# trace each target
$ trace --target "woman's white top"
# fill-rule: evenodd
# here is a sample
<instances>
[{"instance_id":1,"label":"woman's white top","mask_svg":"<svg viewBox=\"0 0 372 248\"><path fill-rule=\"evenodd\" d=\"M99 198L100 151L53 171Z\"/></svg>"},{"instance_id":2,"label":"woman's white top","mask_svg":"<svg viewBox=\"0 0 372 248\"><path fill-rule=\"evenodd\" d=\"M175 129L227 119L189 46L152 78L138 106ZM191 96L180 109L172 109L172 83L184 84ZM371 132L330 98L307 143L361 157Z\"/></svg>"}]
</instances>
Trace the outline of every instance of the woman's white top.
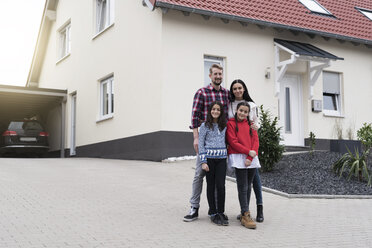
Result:
<instances>
[{"instance_id":1,"label":"woman's white top","mask_svg":"<svg viewBox=\"0 0 372 248\"><path fill-rule=\"evenodd\" d=\"M232 167L242 169L248 169L261 168L260 162L259 161L258 156L255 156L252 161L251 165L247 167L245 166L245 162L247 155L243 154L230 154L228 158L228 163L229 167Z\"/></svg>"},{"instance_id":2,"label":"woman's white top","mask_svg":"<svg viewBox=\"0 0 372 248\"><path fill-rule=\"evenodd\" d=\"M249 120L255 123L259 129L260 125L258 119L258 110L257 105L253 102L248 102L248 103L250 107ZM236 112L237 105L242 102L245 102L245 100L235 100L234 102L230 102L228 106L228 118L234 118L234 116Z\"/></svg>"}]
</instances>

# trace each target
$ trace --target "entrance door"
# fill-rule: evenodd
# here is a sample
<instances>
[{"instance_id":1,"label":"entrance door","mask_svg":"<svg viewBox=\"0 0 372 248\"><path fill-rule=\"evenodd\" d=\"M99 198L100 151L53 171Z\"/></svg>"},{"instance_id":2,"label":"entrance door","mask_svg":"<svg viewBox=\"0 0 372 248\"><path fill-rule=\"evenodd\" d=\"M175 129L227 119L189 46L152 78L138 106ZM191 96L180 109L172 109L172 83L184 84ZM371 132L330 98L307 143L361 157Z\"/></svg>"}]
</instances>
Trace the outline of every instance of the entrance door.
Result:
<instances>
[{"instance_id":1,"label":"entrance door","mask_svg":"<svg viewBox=\"0 0 372 248\"><path fill-rule=\"evenodd\" d=\"M280 94L280 123L282 127L282 136L284 139L284 144L291 146L304 146L303 127L302 104L302 90L300 78L298 75L286 75L283 79L281 83Z\"/></svg>"},{"instance_id":2,"label":"entrance door","mask_svg":"<svg viewBox=\"0 0 372 248\"><path fill-rule=\"evenodd\" d=\"M76 94L73 94L71 97L71 121L70 128L71 132L70 141L70 156L72 156L76 155Z\"/></svg>"}]
</instances>

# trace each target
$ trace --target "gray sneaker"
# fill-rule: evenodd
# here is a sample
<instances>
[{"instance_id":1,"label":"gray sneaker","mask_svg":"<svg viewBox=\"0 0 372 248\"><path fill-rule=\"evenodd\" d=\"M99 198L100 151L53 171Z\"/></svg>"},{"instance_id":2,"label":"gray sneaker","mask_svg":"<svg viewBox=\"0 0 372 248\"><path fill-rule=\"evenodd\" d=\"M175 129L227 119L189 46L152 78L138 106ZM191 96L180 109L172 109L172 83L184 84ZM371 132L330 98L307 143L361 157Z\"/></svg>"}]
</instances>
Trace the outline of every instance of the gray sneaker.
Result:
<instances>
[{"instance_id":1,"label":"gray sneaker","mask_svg":"<svg viewBox=\"0 0 372 248\"><path fill-rule=\"evenodd\" d=\"M198 208L191 207L188 215L184 216L183 221L188 222L190 222L196 220L198 217Z\"/></svg>"}]
</instances>

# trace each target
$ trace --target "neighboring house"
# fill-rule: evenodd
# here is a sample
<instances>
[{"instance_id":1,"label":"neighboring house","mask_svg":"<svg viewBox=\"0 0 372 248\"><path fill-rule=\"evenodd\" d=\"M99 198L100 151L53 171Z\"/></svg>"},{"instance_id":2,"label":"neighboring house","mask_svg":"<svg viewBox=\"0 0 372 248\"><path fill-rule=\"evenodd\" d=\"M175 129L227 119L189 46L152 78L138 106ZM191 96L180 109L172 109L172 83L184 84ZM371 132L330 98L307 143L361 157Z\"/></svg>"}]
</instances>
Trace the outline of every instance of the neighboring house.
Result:
<instances>
[{"instance_id":1,"label":"neighboring house","mask_svg":"<svg viewBox=\"0 0 372 248\"><path fill-rule=\"evenodd\" d=\"M197 89L209 83L208 68L212 63L220 63L224 68L224 86L228 88L233 80L239 78L246 82L252 97L258 105L262 104L280 119L285 145L303 146L311 130L322 141L336 138L336 126L341 124L346 138L346 129L354 135L363 122L372 122L370 108L372 101L372 2L356 0L341 1L321 0L224 1L168 0L85 0L79 1L47 0L37 45L28 80L28 86L67 89L69 94L66 105L66 145L69 155L113 158L159 160L172 156L193 155L192 136L189 130L192 100ZM52 113L47 125L55 125Z\"/></svg>"}]
</instances>

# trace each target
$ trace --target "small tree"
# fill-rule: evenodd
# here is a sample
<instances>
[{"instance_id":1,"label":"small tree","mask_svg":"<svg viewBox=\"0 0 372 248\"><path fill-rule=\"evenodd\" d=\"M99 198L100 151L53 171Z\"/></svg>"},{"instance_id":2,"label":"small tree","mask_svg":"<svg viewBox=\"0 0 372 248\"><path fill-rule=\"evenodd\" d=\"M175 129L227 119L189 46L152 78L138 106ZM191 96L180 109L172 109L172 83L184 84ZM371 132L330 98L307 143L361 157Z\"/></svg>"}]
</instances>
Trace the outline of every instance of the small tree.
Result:
<instances>
[{"instance_id":1,"label":"small tree","mask_svg":"<svg viewBox=\"0 0 372 248\"><path fill-rule=\"evenodd\" d=\"M367 126L367 123L363 123L363 125L357 132L358 141L359 140L361 141L366 151L370 150L372 146L372 123L369 123Z\"/></svg>"},{"instance_id":2,"label":"small tree","mask_svg":"<svg viewBox=\"0 0 372 248\"><path fill-rule=\"evenodd\" d=\"M261 126L258 131L259 139L260 144L258 154L263 171L271 171L274 169L274 165L281 159L284 151L284 146L279 144L281 140L280 133L280 127L277 127L278 122L278 118L276 117L272 120L271 114L270 114L269 110L264 110L262 104L260 107L260 122Z\"/></svg>"},{"instance_id":3,"label":"small tree","mask_svg":"<svg viewBox=\"0 0 372 248\"><path fill-rule=\"evenodd\" d=\"M364 151L366 154L366 162L368 166L369 164L369 156L372 146L372 123L366 124L368 123L363 123L363 125L357 132L358 141L359 140L361 141L363 145ZM371 179L372 181L372 177L371 175Z\"/></svg>"}]
</instances>

